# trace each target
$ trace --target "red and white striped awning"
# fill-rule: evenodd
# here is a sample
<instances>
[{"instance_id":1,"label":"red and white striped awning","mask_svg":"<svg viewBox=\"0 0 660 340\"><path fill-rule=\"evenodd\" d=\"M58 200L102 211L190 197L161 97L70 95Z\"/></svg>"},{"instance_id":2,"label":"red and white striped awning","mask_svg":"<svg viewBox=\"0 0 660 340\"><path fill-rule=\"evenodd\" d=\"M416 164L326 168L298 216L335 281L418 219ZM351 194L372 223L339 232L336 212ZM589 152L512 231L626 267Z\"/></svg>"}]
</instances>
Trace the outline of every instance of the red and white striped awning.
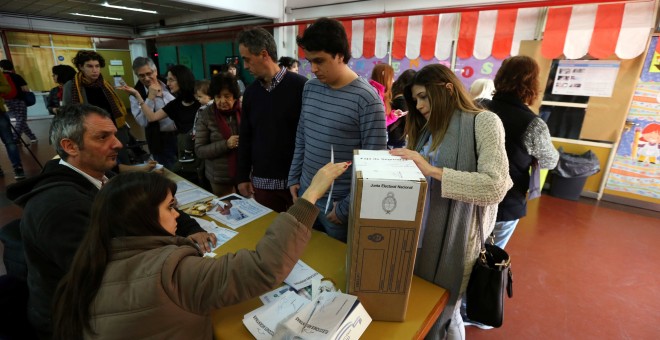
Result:
<instances>
[{"instance_id":1,"label":"red and white striped awning","mask_svg":"<svg viewBox=\"0 0 660 340\"><path fill-rule=\"evenodd\" d=\"M402 17L342 21L347 33L353 58L385 58L388 52L388 42L392 36L392 59L429 59L448 60L451 56L452 42L457 41L457 56L464 59L472 57L482 60L492 56L499 59L517 55L522 40L531 40L535 38L538 22L542 19L540 8L513 9ZM584 5L569 7L549 8L542 46L542 55L550 60L564 54L567 59L578 59L588 54L596 58L605 58L615 53L621 59L634 58L643 52L653 21L654 1L624 4ZM301 35L307 25L298 25L298 31ZM304 57L303 51L299 49L299 58Z\"/></svg>"},{"instance_id":2,"label":"red and white striped awning","mask_svg":"<svg viewBox=\"0 0 660 340\"><path fill-rule=\"evenodd\" d=\"M588 54L595 58L604 58L615 54L622 59L629 59L637 57L645 50L648 36L653 25L654 2L642 2L641 3L590 5L583 5L549 9L542 46L542 54L545 58L552 59L559 57L563 53L567 59L578 59Z\"/></svg>"}]
</instances>

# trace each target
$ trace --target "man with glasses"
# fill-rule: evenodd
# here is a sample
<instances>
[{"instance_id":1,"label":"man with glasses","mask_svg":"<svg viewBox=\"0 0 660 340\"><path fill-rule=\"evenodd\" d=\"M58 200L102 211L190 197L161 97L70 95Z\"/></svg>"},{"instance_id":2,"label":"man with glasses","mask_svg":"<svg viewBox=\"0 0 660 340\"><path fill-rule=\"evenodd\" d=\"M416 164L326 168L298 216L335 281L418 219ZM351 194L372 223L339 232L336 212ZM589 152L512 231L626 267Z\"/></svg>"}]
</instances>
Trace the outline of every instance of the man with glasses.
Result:
<instances>
[{"instance_id":1,"label":"man with glasses","mask_svg":"<svg viewBox=\"0 0 660 340\"><path fill-rule=\"evenodd\" d=\"M172 169L177 160L177 128L174 122L169 118L165 118L156 122L148 122L147 118L143 112L137 98L130 95L131 111L137 123L145 128L145 135L149 149L154 159L168 169ZM149 57L138 57L133 61L132 68L139 80L134 87L140 94L146 105L150 106L154 113L175 98L169 91L164 83L158 79L158 72L155 64ZM154 99L149 99L152 92Z\"/></svg>"}]
</instances>

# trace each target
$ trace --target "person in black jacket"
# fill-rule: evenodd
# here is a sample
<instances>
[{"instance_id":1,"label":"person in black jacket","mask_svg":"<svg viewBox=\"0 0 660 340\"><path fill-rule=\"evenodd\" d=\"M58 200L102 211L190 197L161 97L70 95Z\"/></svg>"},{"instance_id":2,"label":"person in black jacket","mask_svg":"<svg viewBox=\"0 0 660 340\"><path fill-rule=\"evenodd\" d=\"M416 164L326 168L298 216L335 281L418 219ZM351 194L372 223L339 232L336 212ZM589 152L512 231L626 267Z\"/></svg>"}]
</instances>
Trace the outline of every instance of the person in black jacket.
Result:
<instances>
[{"instance_id":1,"label":"person in black jacket","mask_svg":"<svg viewBox=\"0 0 660 340\"><path fill-rule=\"evenodd\" d=\"M552 143L548 128L544 121L535 114L528 106L532 104L539 94L539 84L538 80L539 68L535 60L526 56L516 56L505 60L497 73L494 81L495 87L495 93L491 101L483 100L482 103L490 110L498 115L502 121L505 131L505 145L509 162L509 172L514 185L507 193L503 201L499 204L496 224L493 232L496 245L503 249L511 237L520 218L526 216L526 195L529 188L530 174L530 168L534 162L538 162L539 168L550 169L556 166L559 155Z\"/></svg>"},{"instance_id":2,"label":"person in black jacket","mask_svg":"<svg viewBox=\"0 0 660 340\"><path fill-rule=\"evenodd\" d=\"M410 81L415 77L416 71L412 69L409 69L402 72L392 86L392 95L391 110L399 110L403 112L408 112L408 109L406 101L404 97L404 90ZM406 119L397 119L396 121L387 127L388 133L388 148L392 149L405 147L406 141L405 127L406 123Z\"/></svg>"},{"instance_id":3,"label":"person in black jacket","mask_svg":"<svg viewBox=\"0 0 660 340\"><path fill-rule=\"evenodd\" d=\"M68 270L74 255L88 228L93 201L100 188L113 174L108 172L116 165L118 152L123 145L115 136L117 129L107 112L101 108L86 104L63 106L60 111L53 119L50 136L51 142L61 159L48 161L40 175L7 187L7 197L24 208L20 227L28 266L28 283L29 287L28 318L41 339L51 339L51 304L57 284ZM204 232L195 221L181 212L177 235L190 237L204 251L210 251L209 241L215 244L215 235Z\"/></svg>"},{"instance_id":4,"label":"person in black jacket","mask_svg":"<svg viewBox=\"0 0 660 340\"><path fill-rule=\"evenodd\" d=\"M76 70L72 67L68 65L56 65L52 67L52 77L54 82L59 85L51 89L47 97L46 104L48 112L52 115L56 115L61 105L63 96L63 85L76 76Z\"/></svg>"},{"instance_id":5,"label":"person in black jacket","mask_svg":"<svg viewBox=\"0 0 660 340\"><path fill-rule=\"evenodd\" d=\"M5 98L5 103L8 107L10 116L16 119L14 139L18 145L20 142L19 140L24 132L29 138L31 143L36 143L38 142L37 138L28 125L27 120L27 106L24 97L24 92L29 92L30 90L27 83L23 77L16 73L12 61L6 59L0 61L0 67L9 78L17 89L17 95L13 98Z\"/></svg>"}]
</instances>

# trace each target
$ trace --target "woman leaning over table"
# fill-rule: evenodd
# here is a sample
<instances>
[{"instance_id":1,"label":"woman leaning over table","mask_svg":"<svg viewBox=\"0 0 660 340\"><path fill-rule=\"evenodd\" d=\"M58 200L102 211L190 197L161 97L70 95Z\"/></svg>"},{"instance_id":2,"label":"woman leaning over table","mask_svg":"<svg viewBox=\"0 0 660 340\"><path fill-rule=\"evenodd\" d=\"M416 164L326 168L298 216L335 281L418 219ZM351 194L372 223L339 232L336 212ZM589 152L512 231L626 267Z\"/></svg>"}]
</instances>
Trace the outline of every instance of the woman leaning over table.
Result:
<instances>
[{"instance_id":1,"label":"woman leaning over table","mask_svg":"<svg viewBox=\"0 0 660 340\"><path fill-rule=\"evenodd\" d=\"M119 175L111 179L99 192L93 205L89 230L73 261L70 271L63 279L56 293L53 317L54 339L136 339L151 338L174 339L213 339L213 331L211 314L213 310L259 296L281 284L302 254L311 236L311 227L318 213L315 202L324 195L333 180L348 168L349 162L325 165L314 177L309 188L288 211L277 216L253 251L245 249L213 259L203 257L190 240L175 236L177 212L174 208L175 183L159 174L134 172Z\"/></svg>"},{"instance_id":2,"label":"woman leaning over table","mask_svg":"<svg viewBox=\"0 0 660 340\"><path fill-rule=\"evenodd\" d=\"M460 297L465 292L470 274L479 252L480 242L476 227L482 226L485 235L489 235L493 229L498 205L512 184L508 172L508 164L504 143L504 132L501 121L494 113L479 109L474 103L460 81L449 68L439 64L426 66L419 71L404 91L409 110L405 127L409 140L407 149L395 149L389 152L415 162L429 182L424 219L420 236L415 267L415 274L450 291L450 298L440 317L429 333L427 339L443 339L446 334L449 339L465 339L465 332L460 313Z\"/></svg>"},{"instance_id":3,"label":"woman leaning over table","mask_svg":"<svg viewBox=\"0 0 660 340\"><path fill-rule=\"evenodd\" d=\"M195 125L195 151L198 157L205 159L205 174L211 185L213 193L218 196L223 196L235 192L235 181L239 138L238 133L241 113L240 106L240 90L236 78L228 73L220 73L212 78L209 88L209 95L214 98L214 104L210 105L205 109L201 110Z\"/></svg>"}]
</instances>

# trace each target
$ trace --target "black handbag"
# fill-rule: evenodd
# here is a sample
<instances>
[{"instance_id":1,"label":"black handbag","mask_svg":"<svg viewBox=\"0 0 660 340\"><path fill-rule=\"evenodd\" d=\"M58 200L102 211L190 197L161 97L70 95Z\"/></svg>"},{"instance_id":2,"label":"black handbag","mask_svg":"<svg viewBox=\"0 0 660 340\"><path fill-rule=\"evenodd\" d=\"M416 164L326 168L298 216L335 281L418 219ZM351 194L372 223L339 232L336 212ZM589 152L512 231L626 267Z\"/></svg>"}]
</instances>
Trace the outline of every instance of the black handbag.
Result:
<instances>
[{"instance_id":1,"label":"black handbag","mask_svg":"<svg viewBox=\"0 0 660 340\"><path fill-rule=\"evenodd\" d=\"M35 105L36 101L36 95L31 91L24 91L23 94L23 98L22 98L28 108L29 107Z\"/></svg>"},{"instance_id":2,"label":"black handbag","mask_svg":"<svg viewBox=\"0 0 660 340\"><path fill-rule=\"evenodd\" d=\"M502 249L493 244L495 238L491 237L491 244L486 244L483 235L483 227L481 221L481 211L478 211L478 220L479 236L481 243L481 252L473 268L468 284L466 294L466 307L467 317L471 320L476 321L494 327L501 327L503 320L504 294L506 289L508 297L511 298L513 294L511 264L509 255Z\"/></svg>"}]
</instances>

